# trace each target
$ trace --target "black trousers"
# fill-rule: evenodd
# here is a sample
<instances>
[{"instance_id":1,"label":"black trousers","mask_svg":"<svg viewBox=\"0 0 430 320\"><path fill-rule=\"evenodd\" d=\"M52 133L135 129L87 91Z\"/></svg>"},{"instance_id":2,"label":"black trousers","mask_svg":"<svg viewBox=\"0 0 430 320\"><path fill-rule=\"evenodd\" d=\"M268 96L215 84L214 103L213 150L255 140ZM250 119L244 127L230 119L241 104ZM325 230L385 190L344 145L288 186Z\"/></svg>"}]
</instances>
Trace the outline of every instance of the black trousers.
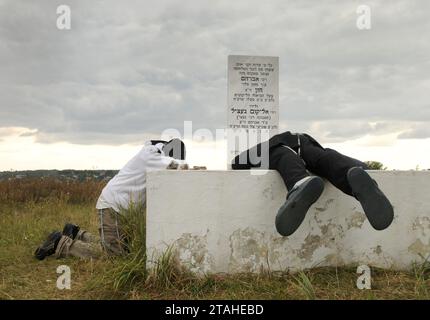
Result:
<instances>
[{"instance_id":1,"label":"black trousers","mask_svg":"<svg viewBox=\"0 0 430 320\"><path fill-rule=\"evenodd\" d=\"M307 135L299 134L300 142L301 143L300 150L295 146L280 145L271 149L269 155L269 168L279 172L289 192L296 182L310 175L308 171L313 173L326 179L339 189L345 193L352 196L352 191L346 176L349 169L356 166L365 169L369 169L365 163L342 154L332 149L324 148L314 139Z\"/></svg>"}]
</instances>

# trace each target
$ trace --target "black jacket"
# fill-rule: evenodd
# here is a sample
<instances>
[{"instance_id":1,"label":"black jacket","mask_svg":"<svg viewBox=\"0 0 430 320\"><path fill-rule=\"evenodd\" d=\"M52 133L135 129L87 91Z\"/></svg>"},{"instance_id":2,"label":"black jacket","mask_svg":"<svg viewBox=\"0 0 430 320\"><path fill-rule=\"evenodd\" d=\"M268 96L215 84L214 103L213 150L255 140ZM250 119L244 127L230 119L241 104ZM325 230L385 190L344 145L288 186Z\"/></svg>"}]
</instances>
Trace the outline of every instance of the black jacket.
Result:
<instances>
[{"instance_id":1,"label":"black jacket","mask_svg":"<svg viewBox=\"0 0 430 320\"><path fill-rule=\"evenodd\" d=\"M301 136L304 136L309 139L316 145L320 146L317 141L310 136L306 134L291 133L290 131L286 131L286 132L276 135L271 138L267 141L260 143L236 156L232 161L232 169L237 170L247 170L253 167L261 167L261 161L257 163L252 163L250 156L250 149L255 155L255 148L257 149L256 154L257 156L261 157L261 144L268 144L269 154L271 149L284 145L289 147L294 150L298 152L301 144L300 139ZM246 163L240 163L239 159L246 159Z\"/></svg>"}]
</instances>

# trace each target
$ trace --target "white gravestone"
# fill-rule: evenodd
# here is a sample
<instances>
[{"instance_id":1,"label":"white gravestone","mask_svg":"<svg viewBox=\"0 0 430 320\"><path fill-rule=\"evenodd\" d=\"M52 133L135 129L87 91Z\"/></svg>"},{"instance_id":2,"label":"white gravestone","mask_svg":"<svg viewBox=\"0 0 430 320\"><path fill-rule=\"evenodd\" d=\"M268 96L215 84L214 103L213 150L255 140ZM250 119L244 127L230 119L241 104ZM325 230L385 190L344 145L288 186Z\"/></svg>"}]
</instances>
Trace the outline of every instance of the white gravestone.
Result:
<instances>
[{"instance_id":1,"label":"white gravestone","mask_svg":"<svg viewBox=\"0 0 430 320\"><path fill-rule=\"evenodd\" d=\"M230 55L228 58L228 106L227 113L228 163L230 163L232 158L241 152L254 145L265 140L278 133L279 119L279 57L258 56Z\"/></svg>"}]
</instances>

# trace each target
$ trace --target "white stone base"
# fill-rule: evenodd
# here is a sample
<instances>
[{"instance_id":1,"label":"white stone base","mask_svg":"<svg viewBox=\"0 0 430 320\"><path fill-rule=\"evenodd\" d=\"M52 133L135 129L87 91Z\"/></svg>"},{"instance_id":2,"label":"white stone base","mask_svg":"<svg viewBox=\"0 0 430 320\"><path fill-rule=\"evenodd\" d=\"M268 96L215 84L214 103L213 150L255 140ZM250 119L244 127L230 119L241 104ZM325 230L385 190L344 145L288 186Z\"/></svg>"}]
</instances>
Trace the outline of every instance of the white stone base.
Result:
<instances>
[{"instance_id":1,"label":"white stone base","mask_svg":"<svg viewBox=\"0 0 430 320\"><path fill-rule=\"evenodd\" d=\"M262 268L274 271L306 269L321 266L366 265L394 269L409 269L414 262L421 263L430 255L430 172L416 171L373 171L369 172L392 202L395 212L394 223L385 231L376 231L369 224L358 201L344 194L327 182L324 193L310 209L302 225L292 236L282 237L275 231L274 220L278 209L285 199L286 189L277 171L269 171L263 175L251 175L250 171L159 171L148 174L147 195L147 249L149 257L155 257L173 244L181 263L195 273L244 272L259 272Z\"/></svg>"}]
</instances>

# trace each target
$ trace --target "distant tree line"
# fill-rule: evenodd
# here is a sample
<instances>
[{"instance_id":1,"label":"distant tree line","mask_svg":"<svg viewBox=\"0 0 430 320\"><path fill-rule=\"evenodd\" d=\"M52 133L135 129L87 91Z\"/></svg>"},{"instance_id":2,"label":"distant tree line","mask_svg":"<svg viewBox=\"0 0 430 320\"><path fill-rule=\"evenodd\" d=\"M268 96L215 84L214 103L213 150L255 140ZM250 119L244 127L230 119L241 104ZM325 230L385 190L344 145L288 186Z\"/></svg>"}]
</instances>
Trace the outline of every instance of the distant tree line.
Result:
<instances>
[{"instance_id":1,"label":"distant tree line","mask_svg":"<svg viewBox=\"0 0 430 320\"><path fill-rule=\"evenodd\" d=\"M382 163L378 161L365 161L365 162L369 167L372 170L385 170L388 168L384 166L383 163Z\"/></svg>"}]
</instances>

